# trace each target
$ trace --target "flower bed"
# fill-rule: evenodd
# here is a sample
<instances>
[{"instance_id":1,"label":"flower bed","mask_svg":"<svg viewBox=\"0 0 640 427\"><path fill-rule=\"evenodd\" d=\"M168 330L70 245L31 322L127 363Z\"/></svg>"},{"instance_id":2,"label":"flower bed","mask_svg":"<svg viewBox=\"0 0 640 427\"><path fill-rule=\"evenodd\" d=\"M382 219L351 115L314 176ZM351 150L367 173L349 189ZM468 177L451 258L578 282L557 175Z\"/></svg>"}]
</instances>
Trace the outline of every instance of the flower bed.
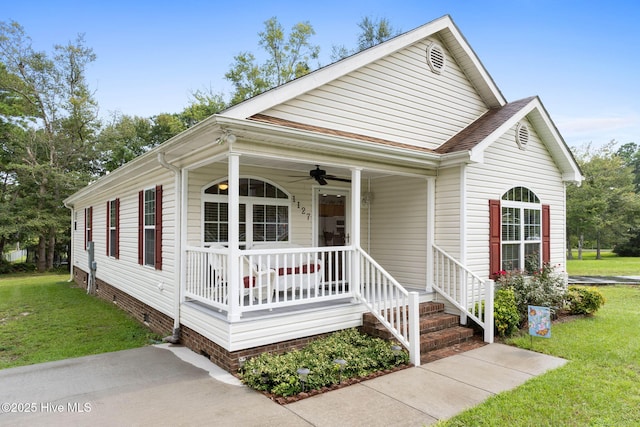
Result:
<instances>
[{"instance_id":1,"label":"flower bed","mask_svg":"<svg viewBox=\"0 0 640 427\"><path fill-rule=\"evenodd\" d=\"M239 372L240 379L250 387L263 392L281 404L335 389L398 370L409 366L409 354L396 344L360 333L355 328L337 332L325 338L314 341L304 348L279 355L265 353L246 362Z\"/></svg>"}]
</instances>

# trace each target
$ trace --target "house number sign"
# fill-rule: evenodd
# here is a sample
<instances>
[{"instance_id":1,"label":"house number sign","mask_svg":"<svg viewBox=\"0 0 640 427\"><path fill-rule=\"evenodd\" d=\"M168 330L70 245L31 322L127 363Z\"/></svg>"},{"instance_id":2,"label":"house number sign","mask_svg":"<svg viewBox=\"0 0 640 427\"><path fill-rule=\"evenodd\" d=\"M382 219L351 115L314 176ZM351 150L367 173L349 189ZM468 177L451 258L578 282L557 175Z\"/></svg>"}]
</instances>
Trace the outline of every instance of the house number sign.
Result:
<instances>
[{"instance_id":1,"label":"house number sign","mask_svg":"<svg viewBox=\"0 0 640 427\"><path fill-rule=\"evenodd\" d=\"M300 211L300 214L306 216L306 218L309 222L311 213L305 206L301 205L300 201L298 200L297 202L296 197L296 195L292 196L292 203L293 201L295 207Z\"/></svg>"}]
</instances>

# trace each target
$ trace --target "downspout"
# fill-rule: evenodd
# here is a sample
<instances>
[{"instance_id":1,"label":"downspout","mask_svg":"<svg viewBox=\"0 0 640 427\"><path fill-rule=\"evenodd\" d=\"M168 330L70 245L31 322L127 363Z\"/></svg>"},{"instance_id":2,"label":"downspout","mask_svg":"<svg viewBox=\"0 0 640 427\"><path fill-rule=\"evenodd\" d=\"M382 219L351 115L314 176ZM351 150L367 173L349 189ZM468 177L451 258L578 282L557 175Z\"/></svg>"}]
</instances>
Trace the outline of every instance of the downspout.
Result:
<instances>
[{"instance_id":1,"label":"downspout","mask_svg":"<svg viewBox=\"0 0 640 427\"><path fill-rule=\"evenodd\" d=\"M163 341L175 344L179 343L180 329L181 286L182 250L181 221L182 213L182 176L181 169L168 163L163 152L159 152L157 158L160 165L174 173L175 179L175 201L176 211L175 218L176 224L175 229L174 248L174 258L175 264L174 277L174 322L172 335L163 338Z\"/></svg>"},{"instance_id":2,"label":"downspout","mask_svg":"<svg viewBox=\"0 0 640 427\"><path fill-rule=\"evenodd\" d=\"M74 249L74 229L75 209L74 205L67 205L65 202L65 206L71 211L70 237L69 248L68 263L70 272L70 276L68 282L69 283L74 282L73 271L73 263L75 258Z\"/></svg>"}]
</instances>

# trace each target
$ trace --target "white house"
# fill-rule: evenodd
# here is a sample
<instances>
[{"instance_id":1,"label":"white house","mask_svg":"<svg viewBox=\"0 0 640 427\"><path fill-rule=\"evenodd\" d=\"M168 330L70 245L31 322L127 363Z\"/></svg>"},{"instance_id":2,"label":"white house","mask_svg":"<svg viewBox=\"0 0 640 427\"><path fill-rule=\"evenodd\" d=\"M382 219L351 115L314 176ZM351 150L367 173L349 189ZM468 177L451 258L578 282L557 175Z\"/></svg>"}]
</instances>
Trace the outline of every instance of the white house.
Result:
<instances>
[{"instance_id":1,"label":"white house","mask_svg":"<svg viewBox=\"0 0 640 427\"><path fill-rule=\"evenodd\" d=\"M362 312L373 311L410 351L413 363L419 363L419 340L415 323L418 301L445 300L449 311L456 311L485 328L485 340L492 341L493 323L489 314L484 322L473 315L473 306L492 295L492 275L499 270L522 269L527 262L565 266L565 185L583 180L579 168L540 100L536 96L508 103L450 17L444 17L271 90L210 117L71 196L64 203L72 210L73 276L79 283L91 282L87 242L94 242L97 294L121 306L158 331L162 331L232 371L245 356L298 344L314 336L362 324Z\"/></svg>"}]
</instances>

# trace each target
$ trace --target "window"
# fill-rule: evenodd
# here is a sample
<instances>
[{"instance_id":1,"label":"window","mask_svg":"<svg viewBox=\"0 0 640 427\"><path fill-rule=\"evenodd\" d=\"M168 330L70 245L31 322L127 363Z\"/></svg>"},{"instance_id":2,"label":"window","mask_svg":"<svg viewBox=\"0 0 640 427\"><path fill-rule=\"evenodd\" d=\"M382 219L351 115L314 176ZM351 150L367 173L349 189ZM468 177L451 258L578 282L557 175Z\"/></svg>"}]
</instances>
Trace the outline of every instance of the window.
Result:
<instances>
[{"instance_id":1,"label":"window","mask_svg":"<svg viewBox=\"0 0 640 427\"><path fill-rule=\"evenodd\" d=\"M505 193L500 200L490 200L490 272L492 276L500 270L533 272L539 269L543 262L549 262L550 257L549 220L549 206L541 204L535 193L525 187L514 187Z\"/></svg>"},{"instance_id":2,"label":"window","mask_svg":"<svg viewBox=\"0 0 640 427\"><path fill-rule=\"evenodd\" d=\"M290 207L289 196L282 190L273 184L259 179L251 178L241 178L239 191L240 195L239 217L238 218L240 242L278 241L289 241L289 217ZM203 193L203 243L228 242L229 219L228 214L228 184L225 180L204 188Z\"/></svg>"},{"instance_id":3,"label":"window","mask_svg":"<svg viewBox=\"0 0 640 427\"><path fill-rule=\"evenodd\" d=\"M120 202L118 198L107 202L107 220L106 243L107 256L113 257L117 259L119 258L119 214Z\"/></svg>"},{"instance_id":4,"label":"window","mask_svg":"<svg viewBox=\"0 0 640 427\"><path fill-rule=\"evenodd\" d=\"M87 249L88 243L88 242L93 241L92 232L93 209L92 207L87 207L89 208L85 208L85 237L84 241L85 245L85 250Z\"/></svg>"},{"instance_id":5,"label":"window","mask_svg":"<svg viewBox=\"0 0 640 427\"><path fill-rule=\"evenodd\" d=\"M162 270L162 186L155 186L157 187L144 190L139 192L139 213L138 236L138 260L139 264L153 267L158 270Z\"/></svg>"}]
</instances>

